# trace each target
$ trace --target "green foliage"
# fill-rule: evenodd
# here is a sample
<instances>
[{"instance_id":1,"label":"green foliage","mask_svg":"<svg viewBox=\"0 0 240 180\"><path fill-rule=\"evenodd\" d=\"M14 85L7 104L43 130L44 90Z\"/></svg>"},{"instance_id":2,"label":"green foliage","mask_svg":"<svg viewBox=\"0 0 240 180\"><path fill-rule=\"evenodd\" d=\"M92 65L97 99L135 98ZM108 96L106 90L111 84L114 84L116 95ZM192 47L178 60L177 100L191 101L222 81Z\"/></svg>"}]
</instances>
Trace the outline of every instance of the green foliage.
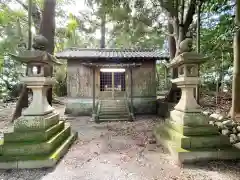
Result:
<instances>
[{"instance_id":1,"label":"green foliage","mask_svg":"<svg viewBox=\"0 0 240 180\"><path fill-rule=\"evenodd\" d=\"M209 60L203 66L201 70L202 72L202 76L205 77L206 84L207 82L210 89L211 84L215 84L216 89L216 80L221 81L227 76L229 80L225 82L229 83L230 77L232 76L232 72L229 70L233 65L233 46L234 24L234 20L232 15L233 13L232 9L233 7L230 0L218 0L218 3L214 3L210 1L204 6L203 16L203 26L201 32L201 51L209 57Z\"/></svg>"},{"instance_id":2,"label":"green foliage","mask_svg":"<svg viewBox=\"0 0 240 180\"><path fill-rule=\"evenodd\" d=\"M58 0L56 11L56 26L55 51L61 51L66 48L72 47L91 48L99 47L99 38L95 36L100 29L101 23L101 19L106 15L106 45L110 48L154 48L161 49L164 42L168 37L166 33L166 14L162 7L157 3L161 1L131 0L86 0L89 9L85 11L84 10L76 14L72 13L68 14L66 9L71 3L73 7L77 0ZM234 5L231 0L209 0L204 2L202 11L201 48L201 52L210 57L207 63L202 66L201 73L205 80L205 84L211 89L215 86L214 81L223 79L227 74L231 79L232 73L230 70L233 65L233 55L232 42L234 31L234 26L233 11ZM27 16L27 9L20 3L19 6L23 8L15 9L11 8L11 4L16 1L1 0L0 3L0 71L1 75L0 80L0 89L5 92L13 87L18 81L19 73L17 64L12 64L11 60L3 62L4 57L10 52L16 53L20 45L27 44L28 31ZM66 66L56 70L56 75L57 83L54 88L54 93L59 96L66 95ZM3 67L10 69L11 74L4 74L13 80L3 80L3 74L7 71L3 71ZM39 10L42 10L43 0L34 0ZM162 66L157 65L157 70L161 78L164 78ZM172 8L170 6L173 1L162 1L166 7ZM18 0L20 2L28 4L23 0ZM7 85L9 81L13 85Z\"/></svg>"}]
</instances>

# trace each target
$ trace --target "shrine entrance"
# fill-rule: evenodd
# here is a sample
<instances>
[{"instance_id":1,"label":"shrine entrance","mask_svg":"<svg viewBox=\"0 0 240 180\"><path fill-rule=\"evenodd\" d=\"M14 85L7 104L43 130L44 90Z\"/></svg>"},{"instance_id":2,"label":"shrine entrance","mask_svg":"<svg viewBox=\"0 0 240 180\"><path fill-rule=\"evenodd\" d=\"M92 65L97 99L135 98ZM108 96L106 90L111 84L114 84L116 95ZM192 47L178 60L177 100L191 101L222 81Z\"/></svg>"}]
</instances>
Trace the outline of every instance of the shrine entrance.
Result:
<instances>
[{"instance_id":1,"label":"shrine entrance","mask_svg":"<svg viewBox=\"0 0 240 180\"><path fill-rule=\"evenodd\" d=\"M122 98L125 96L126 84L125 73L125 69L117 68L116 69L110 68L104 68L100 69L100 90L101 96L105 99L109 99Z\"/></svg>"}]
</instances>

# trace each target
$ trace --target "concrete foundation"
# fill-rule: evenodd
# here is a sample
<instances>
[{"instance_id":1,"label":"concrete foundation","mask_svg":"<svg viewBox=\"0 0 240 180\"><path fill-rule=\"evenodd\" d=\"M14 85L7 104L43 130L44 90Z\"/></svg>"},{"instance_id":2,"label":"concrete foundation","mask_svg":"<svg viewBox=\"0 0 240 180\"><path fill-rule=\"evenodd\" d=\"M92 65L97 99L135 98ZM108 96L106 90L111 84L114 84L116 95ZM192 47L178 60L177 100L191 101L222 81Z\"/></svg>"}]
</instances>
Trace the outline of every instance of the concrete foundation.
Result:
<instances>
[{"instance_id":1,"label":"concrete foundation","mask_svg":"<svg viewBox=\"0 0 240 180\"><path fill-rule=\"evenodd\" d=\"M92 106L93 100L90 98L69 98L66 102L66 108L65 112L66 114L70 114L74 116L91 116L92 114ZM155 97L152 97L148 98L133 98L133 103L134 113L137 114L156 114L157 109L156 104L156 99Z\"/></svg>"}]
</instances>

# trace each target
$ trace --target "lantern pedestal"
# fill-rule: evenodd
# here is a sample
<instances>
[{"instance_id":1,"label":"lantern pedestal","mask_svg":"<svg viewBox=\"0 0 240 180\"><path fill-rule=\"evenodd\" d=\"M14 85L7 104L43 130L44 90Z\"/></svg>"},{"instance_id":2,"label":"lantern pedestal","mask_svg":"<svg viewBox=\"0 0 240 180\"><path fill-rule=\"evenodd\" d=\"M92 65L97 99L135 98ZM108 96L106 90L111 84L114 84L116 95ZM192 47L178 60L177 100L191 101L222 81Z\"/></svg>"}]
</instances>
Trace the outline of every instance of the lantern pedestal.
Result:
<instances>
[{"instance_id":1,"label":"lantern pedestal","mask_svg":"<svg viewBox=\"0 0 240 180\"><path fill-rule=\"evenodd\" d=\"M44 67L48 64L54 64L53 57L44 51L34 50L25 52L22 56L14 57L17 59L28 64L28 76L23 78L22 77L22 82L26 84L28 88L32 89L33 95L33 99L28 108L22 112L22 116L15 120L14 123L13 128L4 134L4 140L0 142L0 169L39 168L53 167L68 150L68 149L77 137L77 133L72 132L71 129L70 124L60 119L59 113L55 112L53 107L50 106L47 100L46 93L48 89L55 81L50 77L44 77Z\"/></svg>"},{"instance_id":2,"label":"lantern pedestal","mask_svg":"<svg viewBox=\"0 0 240 180\"><path fill-rule=\"evenodd\" d=\"M202 114L200 107L197 103L193 95L194 89L199 83L200 79L195 72L194 69L197 68L197 64L194 64L194 59L183 58L180 54L175 61L178 66L179 64L179 74L178 78L172 80L173 83L176 83L179 88L181 88L182 94L181 98L179 102L170 113L170 118L166 120L166 122L158 125L154 130L154 133L157 140L159 142L166 146L177 162L182 163L187 163L205 160L228 159L235 159L240 158L240 152L237 148L232 147L228 136L224 136L219 133L217 127L210 125L208 117ZM201 61L198 59L198 63Z\"/></svg>"},{"instance_id":3,"label":"lantern pedestal","mask_svg":"<svg viewBox=\"0 0 240 180\"><path fill-rule=\"evenodd\" d=\"M31 89L33 94L33 96L31 104L29 106L22 114L26 116L32 116L37 115L37 116L41 115L45 115L50 113L53 112L54 108L51 107L47 100L47 90L49 89L50 85L54 83L54 81L52 78L46 77L24 77L26 78L22 78L22 82L24 82L27 86L27 88Z\"/></svg>"}]
</instances>

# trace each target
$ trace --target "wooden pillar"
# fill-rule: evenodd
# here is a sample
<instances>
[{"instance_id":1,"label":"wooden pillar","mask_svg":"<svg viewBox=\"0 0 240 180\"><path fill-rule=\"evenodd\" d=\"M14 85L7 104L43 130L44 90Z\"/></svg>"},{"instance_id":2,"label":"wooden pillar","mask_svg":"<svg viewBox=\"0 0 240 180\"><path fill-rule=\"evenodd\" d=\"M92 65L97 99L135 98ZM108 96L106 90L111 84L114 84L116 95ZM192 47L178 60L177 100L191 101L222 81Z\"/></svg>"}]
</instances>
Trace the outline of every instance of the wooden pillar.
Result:
<instances>
[{"instance_id":1,"label":"wooden pillar","mask_svg":"<svg viewBox=\"0 0 240 180\"><path fill-rule=\"evenodd\" d=\"M131 90L130 94L131 108L131 113L133 113L133 82L132 71L132 67L130 67L130 92Z\"/></svg>"},{"instance_id":2,"label":"wooden pillar","mask_svg":"<svg viewBox=\"0 0 240 180\"><path fill-rule=\"evenodd\" d=\"M96 88L95 79L95 67L92 68L93 72L92 86L92 90L93 102L93 108L92 106L93 110L93 112L92 110L93 114L97 113L94 111L96 111L95 106L95 97L96 99L95 94L95 86Z\"/></svg>"},{"instance_id":3,"label":"wooden pillar","mask_svg":"<svg viewBox=\"0 0 240 180\"><path fill-rule=\"evenodd\" d=\"M112 72L112 97L114 100L114 86L115 88L114 83L115 85L114 78L114 72Z\"/></svg>"}]
</instances>

